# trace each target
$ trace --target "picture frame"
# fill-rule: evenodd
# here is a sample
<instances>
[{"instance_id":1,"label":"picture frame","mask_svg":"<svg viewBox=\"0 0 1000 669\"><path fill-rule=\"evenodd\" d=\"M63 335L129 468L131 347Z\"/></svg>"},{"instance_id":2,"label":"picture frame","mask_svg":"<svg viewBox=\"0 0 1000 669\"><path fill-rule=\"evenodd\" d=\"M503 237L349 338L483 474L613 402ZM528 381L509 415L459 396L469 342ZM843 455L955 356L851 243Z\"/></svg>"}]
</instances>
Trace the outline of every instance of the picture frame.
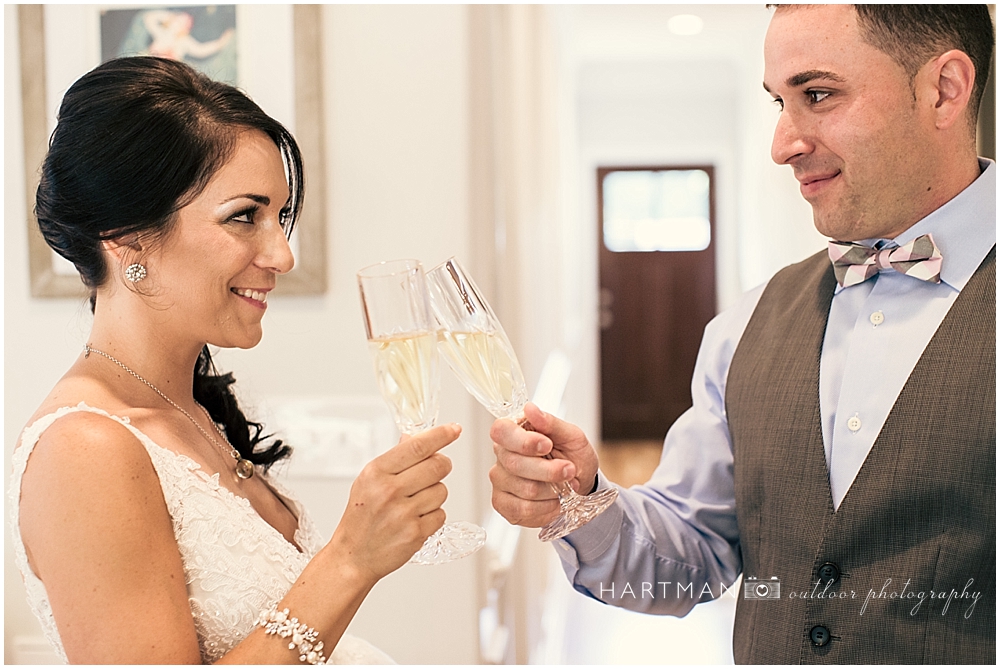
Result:
<instances>
[{"instance_id":1,"label":"picture frame","mask_svg":"<svg viewBox=\"0 0 1000 669\"><path fill-rule=\"evenodd\" d=\"M297 239L296 266L278 281L275 295L320 295L327 291L326 216L324 129L322 74L321 5L292 5L292 38L286 48L291 49L293 78L294 133L302 154L306 175L306 196L294 234ZM56 257L43 239L34 214L34 205L40 170L47 149L50 130L48 112L57 103L48 99L46 79L45 9L43 5L21 5L17 7L20 48L20 63L24 148L25 198L27 215L30 285L31 296L37 298L84 298L90 293L78 276L55 267Z\"/></svg>"}]
</instances>

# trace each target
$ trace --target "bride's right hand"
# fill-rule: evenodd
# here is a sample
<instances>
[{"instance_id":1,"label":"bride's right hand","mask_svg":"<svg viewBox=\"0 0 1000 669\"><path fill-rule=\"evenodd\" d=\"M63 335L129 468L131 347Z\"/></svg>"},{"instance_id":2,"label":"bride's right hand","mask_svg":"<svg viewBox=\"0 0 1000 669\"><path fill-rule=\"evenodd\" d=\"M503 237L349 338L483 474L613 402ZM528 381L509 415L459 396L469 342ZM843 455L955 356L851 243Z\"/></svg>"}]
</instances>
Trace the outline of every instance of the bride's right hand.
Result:
<instances>
[{"instance_id":1,"label":"bride's right hand","mask_svg":"<svg viewBox=\"0 0 1000 669\"><path fill-rule=\"evenodd\" d=\"M445 523L445 511L440 508L447 497L447 489L441 481L452 469L451 460L437 451L459 438L462 429L456 423L436 427L409 437L404 436L396 446L369 462L353 483L347 507L331 542L355 568L377 580L397 569L408 561L428 537Z\"/></svg>"}]
</instances>

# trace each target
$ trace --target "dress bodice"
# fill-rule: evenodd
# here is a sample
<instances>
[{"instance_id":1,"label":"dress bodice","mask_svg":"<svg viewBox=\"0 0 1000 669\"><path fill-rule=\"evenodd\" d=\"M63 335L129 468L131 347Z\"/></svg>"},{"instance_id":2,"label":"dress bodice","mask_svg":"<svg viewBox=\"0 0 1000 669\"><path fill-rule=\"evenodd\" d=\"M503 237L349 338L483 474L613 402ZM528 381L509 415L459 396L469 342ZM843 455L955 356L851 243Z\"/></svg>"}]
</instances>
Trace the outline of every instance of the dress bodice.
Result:
<instances>
[{"instance_id":1,"label":"dress bodice","mask_svg":"<svg viewBox=\"0 0 1000 669\"><path fill-rule=\"evenodd\" d=\"M282 598L323 543L306 511L286 489L269 477L268 484L285 500L299 521L292 545L254 510L249 501L220 485L218 473L209 477L193 459L156 445L148 436L130 424L128 417L119 417L81 403L73 407L63 407L34 421L22 434L20 446L14 451L10 501L15 560L24 580L29 605L41 623L45 636L62 659L66 659L44 585L30 568L19 530L19 508L21 481L29 456L42 433L56 420L70 412L85 411L105 416L125 426L144 445L159 479L184 567L189 600L203 662L215 662L253 631L260 614ZM344 635L328 659L331 664L377 664L392 663L388 656L360 639Z\"/></svg>"}]
</instances>

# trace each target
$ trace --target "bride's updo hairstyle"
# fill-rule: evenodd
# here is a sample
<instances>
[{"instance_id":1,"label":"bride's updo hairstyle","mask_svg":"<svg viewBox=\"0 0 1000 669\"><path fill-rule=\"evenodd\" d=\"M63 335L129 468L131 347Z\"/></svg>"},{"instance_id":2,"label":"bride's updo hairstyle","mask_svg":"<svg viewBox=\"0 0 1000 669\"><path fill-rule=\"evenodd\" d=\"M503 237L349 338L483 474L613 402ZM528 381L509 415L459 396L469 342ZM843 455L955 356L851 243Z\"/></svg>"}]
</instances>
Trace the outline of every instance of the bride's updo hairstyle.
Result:
<instances>
[{"instance_id":1,"label":"bride's updo hairstyle","mask_svg":"<svg viewBox=\"0 0 1000 669\"><path fill-rule=\"evenodd\" d=\"M140 239L144 249L170 232L178 211L196 198L233 153L239 134L250 129L269 135L281 152L292 195L283 215L286 234L290 234L301 208L303 193L302 157L292 135L237 88L208 78L183 63L157 57L134 57L109 60L75 82L64 95L37 189L35 213L44 239L57 253L74 264L86 286L91 289L91 309L96 308L96 289L111 280L102 250L104 240ZM291 452L279 439L263 447L262 425L246 420L231 389L234 379L231 373L219 375L206 345L195 364L194 396L225 429L228 438L244 458L267 467Z\"/></svg>"}]
</instances>

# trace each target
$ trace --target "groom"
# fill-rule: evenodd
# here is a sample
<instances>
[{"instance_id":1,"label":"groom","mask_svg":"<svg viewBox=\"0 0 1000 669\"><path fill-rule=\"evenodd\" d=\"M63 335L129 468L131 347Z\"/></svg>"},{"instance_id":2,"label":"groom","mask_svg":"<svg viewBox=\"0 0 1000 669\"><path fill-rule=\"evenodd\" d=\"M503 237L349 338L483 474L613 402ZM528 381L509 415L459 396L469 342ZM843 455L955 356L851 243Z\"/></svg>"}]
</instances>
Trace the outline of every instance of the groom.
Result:
<instances>
[{"instance_id":1,"label":"groom","mask_svg":"<svg viewBox=\"0 0 1000 669\"><path fill-rule=\"evenodd\" d=\"M790 166L820 232L838 241L827 251L785 269L707 326L692 383L694 405L669 431L660 465L647 485L623 491L611 509L555 545L576 590L611 604L659 614L685 615L696 603L722 595L743 574L734 630L734 658L741 663L995 663L995 164L975 156L975 123L994 44L993 27L985 5L821 5L777 7L766 37L764 86L781 109L771 149L774 162ZM494 507L510 522L531 527L545 525L559 510L547 482L570 480L585 493L611 485L599 472L597 455L580 429L530 407L526 415L538 433L525 432L510 421L497 421L491 430L497 462L491 471ZM552 448L559 460L538 458Z\"/></svg>"}]
</instances>

